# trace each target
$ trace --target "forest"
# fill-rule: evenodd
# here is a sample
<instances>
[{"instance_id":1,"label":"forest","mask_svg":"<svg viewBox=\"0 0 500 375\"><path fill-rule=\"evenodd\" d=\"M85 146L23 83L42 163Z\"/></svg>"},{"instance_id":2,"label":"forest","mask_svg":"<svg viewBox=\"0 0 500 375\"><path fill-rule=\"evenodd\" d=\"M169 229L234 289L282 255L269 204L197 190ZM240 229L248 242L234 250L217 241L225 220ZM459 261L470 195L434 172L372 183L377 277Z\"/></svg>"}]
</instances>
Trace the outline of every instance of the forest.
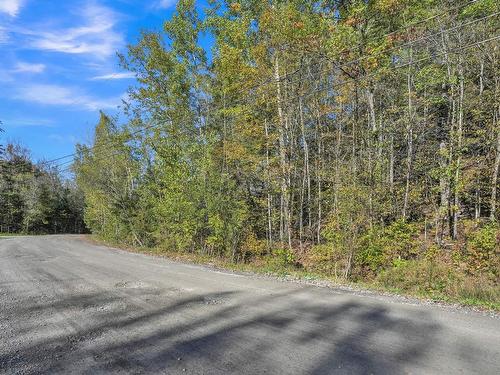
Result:
<instances>
[{"instance_id":1,"label":"forest","mask_svg":"<svg viewBox=\"0 0 500 375\"><path fill-rule=\"evenodd\" d=\"M72 171L85 200L84 223L94 235L107 241L169 253L190 254L226 262L377 285L386 289L434 297L500 306L500 210L499 193L500 145L500 4L494 0L341 0L235 1L213 0L202 12L192 0L178 0L174 15L164 22L163 29L147 31L119 57L121 66L136 76L119 115L102 113L91 145L78 145ZM30 208L29 197L36 192L26 191L23 221L25 228L45 222L39 209ZM50 171L32 172L27 177L53 184ZM57 185L62 196L67 187Z\"/></svg>"},{"instance_id":2,"label":"forest","mask_svg":"<svg viewBox=\"0 0 500 375\"><path fill-rule=\"evenodd\" d=\"M28 150L19 144L9 142L6 144L0 143L0 234L45 234L68 233L85 233L86 229L83 219L84 203L83 194L72 181L65 179L56 168L45 162L34 163ZM4 131L0 127L0 135Z\"/></svg>"}]
</instances>

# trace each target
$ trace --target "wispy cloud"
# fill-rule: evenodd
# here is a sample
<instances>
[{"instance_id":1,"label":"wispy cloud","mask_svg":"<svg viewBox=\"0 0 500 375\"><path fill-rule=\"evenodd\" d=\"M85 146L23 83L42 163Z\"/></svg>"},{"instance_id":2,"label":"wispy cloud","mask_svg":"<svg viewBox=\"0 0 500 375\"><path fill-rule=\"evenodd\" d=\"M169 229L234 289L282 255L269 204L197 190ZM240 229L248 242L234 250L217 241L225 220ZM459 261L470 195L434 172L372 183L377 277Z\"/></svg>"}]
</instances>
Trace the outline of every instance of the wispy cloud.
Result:
<instances>
[{"instance_id":1,"label":"wispy cloud","mask_svg":"<svg viewBox=\"0 0 500 375\"><path fill-rule=\"evenodd\" d=\"M84 93L77 89L63 86L43 84L36 84L19 88L14 98L20 100L46 105L65 106L94 111L101 109L110 109L115 108L121 104L121 97L101 99L99 98L94 98Z\"/></svg>"},{"instance_id":2,"label":"wispy cloud","mask_svg":"<svg viewBox=\"0 0 500 375\"><path fill-rule=\"evenodd\" d=\"M18 62L15 67L12 71L16 73L41 73L45 70L46 66L43 64L35 64L24 62Z\"/></svg>"},{"instance_id":3,"label":"wispy cloud","mask_svg":"<svg viewBox=\"0 0 500 375\"><path fill-rule=\"evenodd\" d=\"M177 3L177 0L158 0L156 4L156 8L165 9L169 8L173 6Z\"/></svg>"},{"instance_id":4,"label":"wispy cloud","mask_svg":"<svg viewBox=\"0 0 500 375\"><path fill-rule=\"evenodd\" d=\"M120 72L118 73L113 73L97 76L91 78L91 80L112 80L127 79L131 79L135 78L135 74L131 72Z\"/></svg>"},{"instance_id":5,"label":"wispy cloud","mask_svg":"<svg viewBox=\"0 0 500 375\"><path fill-rule=\"evenodd\" d=\"M18 14L20 9L23 4L24 0L0 0L0 13L5 13L12 17L16 17Z\"/></svg>"},{"instance_id":6,"label":"wispy cloud","mask_svg":"<svg viewBox=\"0 0 500 375\"><path fill-rule=\"evenodd\" d=\"M3 120L4 126L7 128L12 127L10 128L33 127L54 127L54 121L47 119L39 118L35 119L31 118L26 118L20 117L22 118L10 118Z\"/></svg>"},{"instance_id":7,"label":"wispy cloud","mask_svg":"<svg viewBox=\"0 0 500 375\"><path fill-rule=\"evenodd\" d=\"M38 74L44 72L47 67L43 64L36 63L34 64L26 62L18 61L11 67L0 66L0 82L7 83L11 82L15 82L18 77L16 77L16 74L23 73ZM8 88L4 87L4 91Z\"/></svg>"},{"instance_id":8,"label":"wispy cloud","mask_svg":"<svg viewBox=\"0 0 500 375\"><path fill-rule=\"evenodd\" d=\"M104 59L112 55L123 45L124 41L123 35L114 30L118 18L117 14L107 7L92 3L85 6L81 12L81 23L78 27L62 28L49 28L43 27L34 31L25 29L17 31L29 37L29 46L36 49L71 54L90 54L96 57Z\"/></svg>"}]
</instances>

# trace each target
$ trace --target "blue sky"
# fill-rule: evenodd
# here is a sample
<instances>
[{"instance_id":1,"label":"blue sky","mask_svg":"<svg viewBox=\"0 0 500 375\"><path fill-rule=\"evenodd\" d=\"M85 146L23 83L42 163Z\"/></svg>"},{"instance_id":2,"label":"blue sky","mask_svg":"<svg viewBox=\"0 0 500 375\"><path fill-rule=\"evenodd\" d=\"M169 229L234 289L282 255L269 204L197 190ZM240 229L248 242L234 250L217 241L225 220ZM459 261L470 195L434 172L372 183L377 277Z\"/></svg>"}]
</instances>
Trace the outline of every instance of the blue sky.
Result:
<instances>
[{"instance_id":1,"label":"blue sky","mask_svg":"<svg viewBox=\"0 0 500 375\"><path fill-rule=\"evenodd\" d=\"M97 122L99 109L115 114L129 86L134 84L133 78L118 66L117 51L123 51L127 43L134 43L142 29L159 30L164 20L170 18L175 8L175 0L154 0L150 1L132 0L0 0L0 119L5 132L1 138L19 142L30 149L35 159L53 159L73 152L75 143L89 142L93 128Z\"/></svg>"}]
</instances>

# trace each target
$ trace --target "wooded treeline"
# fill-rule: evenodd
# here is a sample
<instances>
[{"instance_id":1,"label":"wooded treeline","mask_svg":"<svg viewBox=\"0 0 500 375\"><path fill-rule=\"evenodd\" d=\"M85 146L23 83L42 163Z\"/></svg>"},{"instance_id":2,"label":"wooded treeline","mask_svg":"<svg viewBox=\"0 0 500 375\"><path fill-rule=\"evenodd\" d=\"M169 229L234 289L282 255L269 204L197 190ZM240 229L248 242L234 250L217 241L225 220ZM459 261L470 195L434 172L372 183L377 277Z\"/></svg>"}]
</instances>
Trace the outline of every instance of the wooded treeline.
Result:
<instances>
[{"instance_id":1,"label":"wooded treeline","mask_svg":"<svg viewBox=\"0 0 500 375\"><path fill-rule=\"evenodd\" d=\"M162 32L146 32L121 58L121 64L138 78L123 112L128 122L119 126L118 121L102 113L92 146L79 146L75 166L77 182L86 195L85 221L91 230L102 237L131 244L226 257L237 263L263 258L345 278L370 278L410 266L443 264L464 275L479 275L497 284L499 273L499 202L500 126L499 3L493 0L471 1L422 0L216 1L200 16L192 0L179 0L174 17L166 21ZM208 58L206 45L207 35L213 39Z\"/></svg>"},{"instance_id":2,"label":"wooded treeline","mask_svg":"<svg viewBox=\"0 0 500 375\"><path fill-rule=\"evenodd\" d=\"M81 233L85 231L83 216L84 199L82 193L73 182L63 179L57 171L46 163L34 163L31 159L29 152L22 146L10 143L4 145L0 143L0 233L50 234L59 233Z\"/></svg>"}]
</instances>

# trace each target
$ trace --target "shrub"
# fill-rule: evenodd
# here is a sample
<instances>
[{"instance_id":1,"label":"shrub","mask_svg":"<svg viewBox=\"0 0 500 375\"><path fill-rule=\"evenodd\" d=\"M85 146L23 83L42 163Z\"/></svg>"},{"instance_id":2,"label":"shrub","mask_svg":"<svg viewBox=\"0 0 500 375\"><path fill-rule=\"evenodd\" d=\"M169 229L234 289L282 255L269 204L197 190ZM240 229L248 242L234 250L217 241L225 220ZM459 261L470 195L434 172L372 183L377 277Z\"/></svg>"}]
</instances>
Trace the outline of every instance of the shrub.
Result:
<instances>
[{"instance_id":1,"label":"shrub","mask_svg":"<svg viewBox=\"0 0 500 375\"><path fill-rule=\"evenodd\" d=\"M292 251L287 248L277 248L273 253L273 257L281 264L285 266L289 265L293 265L295 262L295 255Z\"/></svg>"},{"instance_id":2,"label":"shrub","mask_svg":"<svg viewBox=\"0 0 500 375\"><path fill-rule=\"evenodd\" d=\"M373 274L377 273L381 270L391 267L396 262L400 260L408 260L414 258L418 252L418 245L416 240L418 232L415 224L410 224L402 220L399 220L386 227L375 227L367 232L360 240L360 249L357 255L356 260L358 264Z\"/></svg>"},{"instance_id":3,"label":"shrub","mask_svg":"<svg viewBox=\"0 0 500 375\"><path fill-rule=\"evenodd\" d=\"M242 252L242 257L244 261L248 261L253 258L257 258L263 256L267 251L267 240L258 239L253 231L249 231L246 236L241 246Z\"/></svg>"},{"instance_id":4,"label":"shrub","mask_svg":"<svg viewBox=\"0 0 500 375\"><path fill-rule=\"evenodd\" d=\"M481 273L492 273L498 276L498 262L500 254L500 229L498 224L489 224L472 233L467 242L467 250L469 269L472 273L478 272Z\"/></svg>"},{"instance_id":5,"label":"shrub","mask_svg":"<svg viewBox=\"0 0 500 375\"><path fill-rule=\"evenodd\" d=\"M296 264L295 254L292 251L285 247L280 247L275 249L267 256L265 258L266 265L269 270L273 272L278 272L285 271L290 268L295 266Z\"/></svg>"},{"instance_id":6,"label":"shrub","mask_svg":"<svg viewBox=\"0 0 500 375\"><path fill-rule=\"evenodd\" d=\"M381 272L377 277L377 281L382 285L389 288L413 293L429 295L445 293L452 286L459 281L459 277L449 265L438 261L416 260L400 260L395 262L395 265L391 268Z\"/></svg>"},{"instance_id":7,"label":"shrub","mask_svg":"<svg viewBox=\"0 0 500 375\"><path fill-rule=\"evenodd\" d=\"M303 262L306 269L313 272L318 272L326 275L338 277L344 274L346 262L346 253L339 248L335 247L330 244L322 244L311 247Z\"/></svg>"},{"instance_id":8,"label":"shrub","mask_svg":"<svg viewBox=\"0 0 500 375\"><path fill-rule=\"evenodd\" d=\"M496 281L500 275L500 226L496 223L489 223L481 227L475 223L466 226L466 230L464 230L464 242L457 249L454 254L454 259L457 265L468 274L479 277L484 276Z\"/></svg>"}]
</instances>

